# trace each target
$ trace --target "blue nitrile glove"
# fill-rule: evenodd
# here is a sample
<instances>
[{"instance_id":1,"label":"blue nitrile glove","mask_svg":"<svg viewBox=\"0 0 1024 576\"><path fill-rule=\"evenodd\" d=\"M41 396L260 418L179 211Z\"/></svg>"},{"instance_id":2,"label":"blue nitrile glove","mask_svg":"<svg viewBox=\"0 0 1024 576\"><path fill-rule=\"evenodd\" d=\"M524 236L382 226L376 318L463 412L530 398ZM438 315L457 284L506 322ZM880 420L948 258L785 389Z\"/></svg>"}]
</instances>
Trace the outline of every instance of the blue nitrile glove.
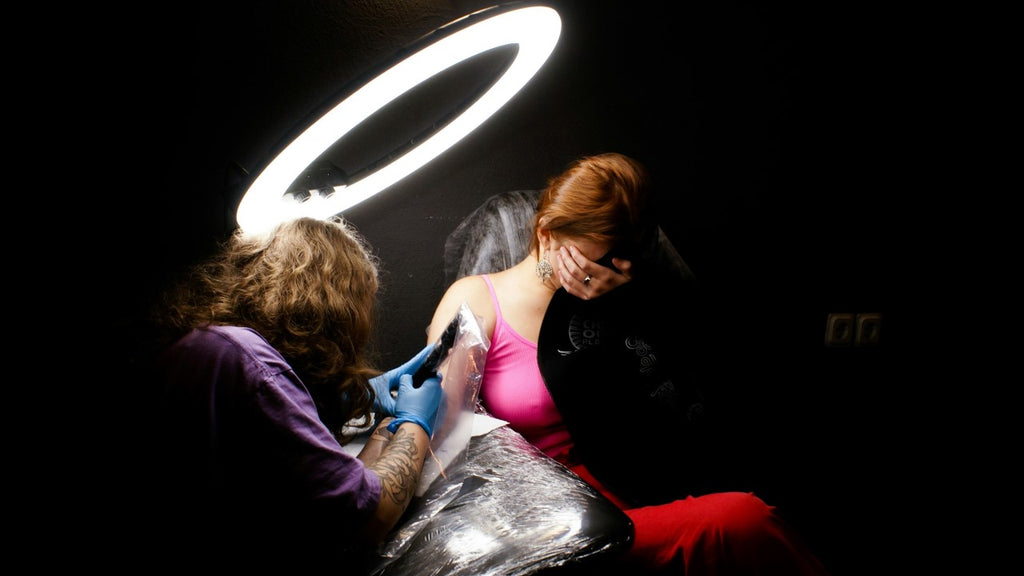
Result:
<instances>
[{"instance_id":1,"label":"blue nitrile glove","mask_svg":"<svg viewBox=\"0 0 1024 576\"><path fill-rule=\"evenodd\" d=\"M396 402L391 392L399 390L399 379L402 374L414 374L435 346L431 342L415 356L404 364L369 380L375 392L375 399L373 409L378 419L388 416L396 416L395 407Z\"/></svg>"},{"instance_id":2,"label":"blue nitrile glove","mask_svg":"<svg viewBox=\"0 0 1024 576\"><path fill-rule=\"evenodd\" d=\"M388 431L394 433L402 422L412 422L421 426L430 438L433 433L433 429L444 394L440 377L427 378L419 388L413 387L413 379L411 375L404 374L399 377L400 383L398 397L396 401L396 417L388 425Z\"/></svg>"}]
</instances>

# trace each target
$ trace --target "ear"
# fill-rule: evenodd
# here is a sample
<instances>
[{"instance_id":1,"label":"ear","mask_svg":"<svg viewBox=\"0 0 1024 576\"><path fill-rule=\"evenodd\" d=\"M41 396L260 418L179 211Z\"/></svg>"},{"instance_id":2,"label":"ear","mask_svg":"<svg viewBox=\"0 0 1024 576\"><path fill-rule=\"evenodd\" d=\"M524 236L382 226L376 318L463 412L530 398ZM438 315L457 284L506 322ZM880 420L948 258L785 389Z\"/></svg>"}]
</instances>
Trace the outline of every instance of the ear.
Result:
<instances>
[{"instance_id":1,"label":"ear","mask_svg":"<svg viewBox=\"0 0 1024 576\"><path fill-rule=\"evenodd\" d=\"M551 242L551 232L545 228L538 227L536 232L537 238L537 244L540 254L542 254L546 252Z\"/></svg>"}]
</instances>

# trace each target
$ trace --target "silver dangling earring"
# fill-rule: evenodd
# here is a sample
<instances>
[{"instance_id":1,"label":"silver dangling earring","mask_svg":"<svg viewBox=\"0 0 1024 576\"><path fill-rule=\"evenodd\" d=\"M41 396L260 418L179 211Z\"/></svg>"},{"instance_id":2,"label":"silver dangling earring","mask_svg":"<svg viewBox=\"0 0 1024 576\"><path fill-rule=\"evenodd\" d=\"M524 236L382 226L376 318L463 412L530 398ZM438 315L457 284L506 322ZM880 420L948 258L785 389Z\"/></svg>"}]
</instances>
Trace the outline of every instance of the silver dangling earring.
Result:
<instances>
[{"instance_id":1,"label":"silver dangling earring","mask_svg":"<svg viewBox=\"0 0 1024 576\"><path fill-rule=\"evenodd\" d=\"M551 263L545 256L541 256L536 265L536 274L543 284L545 282L553 275L553 268Z\"/></svg>"}]
</instances>

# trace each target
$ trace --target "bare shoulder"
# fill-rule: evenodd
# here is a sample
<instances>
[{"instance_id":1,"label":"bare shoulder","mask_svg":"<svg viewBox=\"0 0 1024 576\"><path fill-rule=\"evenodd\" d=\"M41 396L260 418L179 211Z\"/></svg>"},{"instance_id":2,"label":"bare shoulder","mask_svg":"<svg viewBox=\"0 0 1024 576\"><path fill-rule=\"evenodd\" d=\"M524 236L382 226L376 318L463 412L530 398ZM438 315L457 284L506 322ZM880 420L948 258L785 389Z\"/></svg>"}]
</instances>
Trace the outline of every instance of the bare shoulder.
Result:
<instances>
[{"instance_id":1,"label":"bare shoulder","mask_svg":"<svg viewBox=\"0 0 1024 576\"><path fill-rule=\"evenodd\" d=\"M435 310L428 332L427 342L432 342L436 340L449 322L455 315L464 301L472 312L483 320L483 328L488 335L492 334L495 314L488 289L482 276L474 275L461 278L452 283L445 292Z\"/></svg>"},{"instance_id":2,"label":"bare shoulder","mask_svg":"<svg viewBox=\"0 0 1024 576\"><path fill-rule=\"evenodd\" d=\"M473 308L473 303L483 299L490 300L490 296L485 281L481 275L474 275L461 278L452 283L446 291L440 303L450 308L453 313L464 300Z\"/></svg>"}]
</instances>

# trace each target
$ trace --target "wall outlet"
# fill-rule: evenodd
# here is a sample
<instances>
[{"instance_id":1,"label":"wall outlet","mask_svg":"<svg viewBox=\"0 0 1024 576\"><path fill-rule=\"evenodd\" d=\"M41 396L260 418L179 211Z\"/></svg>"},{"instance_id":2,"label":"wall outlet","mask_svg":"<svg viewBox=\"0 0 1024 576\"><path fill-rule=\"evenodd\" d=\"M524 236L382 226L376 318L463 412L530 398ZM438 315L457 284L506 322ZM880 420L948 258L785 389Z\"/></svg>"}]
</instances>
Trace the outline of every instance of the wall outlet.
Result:
<instances>
[{"instance_id":1,"label":"wall outlet","mask_svg":"<svg viewBox=\"0 0 1024 576\"><path fill-rule=\"evenodd\" d=\"M830 313L827 318L825 336L825 345L832 347L849 346L854 342L855 326L855 315L852 313Z\"/></svg>"},{"instance_id":2,"label":"wall outlet","mask_svg":"<svg viewBox=\"0 0 1024 576\"><path fill-rule=\"evenodd\" d=\"M874 346L879 344L880 338L881 323L882 315L879 313L860 313L856 315L854 343L857 346Z\"/></svg>"}]
</instances>

